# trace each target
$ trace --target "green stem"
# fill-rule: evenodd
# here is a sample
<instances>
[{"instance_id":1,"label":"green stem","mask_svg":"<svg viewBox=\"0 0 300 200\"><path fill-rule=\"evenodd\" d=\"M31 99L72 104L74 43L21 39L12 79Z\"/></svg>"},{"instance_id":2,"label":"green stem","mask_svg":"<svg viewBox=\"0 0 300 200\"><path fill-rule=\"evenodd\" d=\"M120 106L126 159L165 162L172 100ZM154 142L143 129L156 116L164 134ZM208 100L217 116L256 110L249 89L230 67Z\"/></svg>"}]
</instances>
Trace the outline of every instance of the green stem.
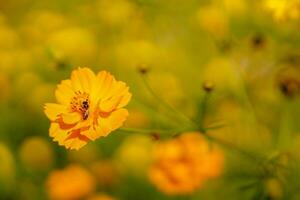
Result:
<instances>
[{"instance_id":1,"label":"green stem","mask_svg":"<svg viewBox=\"0 0 300 200\"><path fill-rule=\"evenodd\" d=\"M216 123L218 124L213 124L208 126L204 128L206 131L218 129L225 127L227 125L224 123Z\"/></svg>"},{"instance_id":2,"label":"green stem","mask_svg":"<svg viewBox=\"0 0 300 200\"><path fill-rule=\"evenodd\" d=\"M259 157L257 155L247 151L232 143L228 142L228 141L213 137L207 134L204 134L206 138L226 148L236 151L245 156L253 160L257 161L261 161L261 158L257 158Z\"/></svg>"},{"instance_id":3,"label":"green stem","mask_svg":"<svg viewBox=\"0 0 300 200\"><path fill-rule=\"evenodd\" d=\"M159 103L163 105L166 109L171 111L173 112L183 120L190 124L191 127L198 127L198 125L188 117L184 114L180 112L172 106L169 104L163 99L158 96L153 90L149 84L145 76L147 75L143 75L141 76L144 84L147 89L151 94L157 101Z\"/></svg>"},{"instance_id":4,"label":"green stem","mask_svg":"<svg viewBox=\"0 0 300 200\"><path fill-rule=\"evenodd\" d=\"M189 131L191 130L187 128L181 129L145 129L129 128L121 128L117 131L128 133L136 133L147 134L151 134L155 133L160 134L160 137L163 134L170 134L170 137L172 137L182 132Z\"/></svg>"},{"instance_id":5,"label":"green stem","mask_svg":"<svg viewBox=\"0 0 300 200\"><path fill-rule=\"evenodd\" d=\"M136 99L133 99L138 105L143 107L143 109L146 109L146 112L150 113L160 118L162 118L160 119L165 121L163 122L165 122L171 126L178 125L178 123L176 122L168 116L163 113L158 113L157 110L156 110L152 107Z\"/></svg>"},{"instance_id":6,"label":"green stem","mask_svg":"<svg viewBox=\"0 0 300 200\"><path fill-rule=\"evenodd\" d=\"M207 110L207 106L208 100L210 96L210 92L205 92L205 94L200 106L200 110L198 114L199 124L198 122L200 131L202 131L204 133L208 130L204 128L204 121L206 114Z\"/></svg>"}]
</instances>

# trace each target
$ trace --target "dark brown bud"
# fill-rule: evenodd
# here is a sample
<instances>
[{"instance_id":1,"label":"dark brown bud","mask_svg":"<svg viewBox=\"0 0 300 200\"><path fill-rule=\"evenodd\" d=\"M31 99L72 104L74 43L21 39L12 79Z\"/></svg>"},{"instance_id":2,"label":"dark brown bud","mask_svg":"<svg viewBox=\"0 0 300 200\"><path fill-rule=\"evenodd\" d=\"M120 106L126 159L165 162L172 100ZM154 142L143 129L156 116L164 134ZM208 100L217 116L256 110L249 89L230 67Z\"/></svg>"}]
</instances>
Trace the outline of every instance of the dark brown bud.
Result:
<instances>
[{"instance_id":1,"label":"dark brown bud","mask_svg":"<svg viewBox=\"0 0 300 200\"><path fill-rule=\"evenodd\" d=\"M215 86L213 82L209 81L205 81L203 84L203 86L202 86L204 90L205 91L209 93L210 92L214 89Z\"/></svg>"},{"instance_id":2,"label":"dark brown bud","mask_svg":"<svg viewBox=\"0 0 300 200\"><path fill-rule=\"evenodd\" d=\"M287 96L288 97L293 97L297 95L298 94L300 94L300 81L293 79L285 79L280 81L280 88L283 94Z\"/></svg>"},{"instance_id":3,"label":"dark brown bud","mask_svg":"<svg viewBox=\"0 0 300 200\"><path fill-rule=\"evenodd\" d=\"M158 133L155 133L151 134L151 137L153 141L157 141L160 140L160 135Z\"/></svg>"},{"instance_id":4,"label":"dark brown bud","mask_svg":"<svg viewBox=\"0 0 300 200\"><path fill-rule=\"evenodd\" d=\"M143 74L147 74L149 70L148 66L144 65L145 64L140 64L137 68L139 73Z\"/></svg>"},{"instance_id":5,"label":"dark brown bud","mask_svg":"<svg viewBox=\"0 0 300 200\"><path fill-rule=\"evenodd\" d=\"M279 72L278 79L278 84L281 91L284 95L290 98L300 95L300 70L295 67L285 67Z\"/></svg>"},{"instance_id":6,"label":"dark brown bud","mask_svg":"<svg viewBox=\"0 0 300 200\"><path fill-rule=\"evenodd\" d=\"M261 34L258 34L254 35L251 39L251 43L254 49L255 48L263 48L265 46L266 42L266 41L263 35Z\"/></svg>"}]
</instances>

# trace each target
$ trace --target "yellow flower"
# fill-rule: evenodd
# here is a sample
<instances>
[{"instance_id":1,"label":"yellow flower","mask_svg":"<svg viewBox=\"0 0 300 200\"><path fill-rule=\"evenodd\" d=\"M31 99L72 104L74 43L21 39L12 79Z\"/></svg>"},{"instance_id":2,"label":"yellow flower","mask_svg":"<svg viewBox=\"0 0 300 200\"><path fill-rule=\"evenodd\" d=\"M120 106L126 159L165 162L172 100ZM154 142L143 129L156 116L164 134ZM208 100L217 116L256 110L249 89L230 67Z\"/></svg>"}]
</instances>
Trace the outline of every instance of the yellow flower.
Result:
<instances>
[{"instance_id":1,"label":"yellow flower","mask_svg":"<svg viewBox=\"0 0 300 200\"><path fill-rule=\"evenodd\" d=\"M135 6L131 1L125 0L117 0L113 1L99 0L96 7L97 9L97 13L102 20L105 24L114 26L115 25L121 25L128 24L128 23L137 13Z\"/></svg>"},{"instance_id":2,"label":"yellow flower","mask_svg":"<svg viewBox=\"0 0 300 200\"><path fill-rule=\"evenodd\" d=\"M57 87L55 94L58 103L47 103L45 106L45 113L51 122L49 133L51 137L61 145L71 149L78 149L85 145L88 142L107 135L121 126L128 116L128 111L122 107L126 106L131 98L131 94L128 87L124 82L118 81L109 73L105 71L101 71L96 76L89 68L80 68L73 71L71 75L71 79L63 80Z\"/></svg>"},{"instance_id":3,"label":"yellow flower","mask_svg":"<svg viewBox=\"0 0 300 200\"><path fill-rule=\"evenodd\" d=\"M87 196L94 191L95 187L95 182L93 178L90 173L83 168L77 165L71 165L66 168L62 170L58 170L51 172L47 180L46 184L46 188L48 192L50 199L60 200L79 199Z\"/></svg>"},{"instance_id":4,"label":"yellow flower","mask_svg":"<svg viewBox=\"0 0 300 200\"><path fill-rule=\"evenodd\" d=\"M71 64L78 65L89 63L94 63L95 58L97 58L97 54L98 50L97 42L93 32L87 29L83 28L74 27L70 27L60 30L58 30L49 35L48 40L46 45L49 49L53 57L58 60L68 61L72 61ZM80 51L77 50L80 49Z\"/></svg>"},{"instance_id":5,"label":"yellow flower","mask_svg":"<svg viewBox=\"0 0 300 200\"><path fill-rule=\"evenodd\" d=\"M52 166L54 158L53 150L46 140L40 137L35 136L29 138L24 141L20 148L19 153L20 159L25 166L31 169L39 169L43 170L44 169L48 169Z\"/></svg>"},{"instance_id":6,"label":"yellow flower","mask_svg":"<svg viewBox=\"0 0 300 200\"><path fill-rule=\"evenodd\" d=\"M218 38L222 38L225 37L228 32L228 17L224 11L218 7L213 5L207 5L209 6L202 7L197 11L196 15L196 19L203 30L209 33Z\"/></svg>"},{"instance_id":7,"label":"yellow flower","mask_svg":"<svg viewBox=\"0 0 300 200\"><path fill-rule=\"evenodd\" d=\"M298 0L266 0L265 3L265 7L272 12L275 20L280 21L284 21L290 19L295 20L300 18L300 1Z\"/></svg>"},{"instance_id":8,"label":"yellow flower","mask_svg":"<svg viewBox=\"0 0 300 200\"><path fill-rule=\"evenodd\" d=\"M153 146L153 142L151 138L149 136L138 134L133 134L125 138L125 139L118 149L115 154L115 160L116 166L121 173L124 174L128 174L139 177L143 177L146 173L146 171L151 163L152 159L152 154L151 154Z\"/></svg>"},{"instance_id":9,"label":"yellow flower","mask_svg":"<svg viewBox=\"0 0 300 200\"><path fill-rule=\"evenodd\" d=\"M155 150L154 155L155 156L153 165L150 169L149 174L150 180L163 192L170 195L181 194L188 194L193 192L201 187L206 180L219 176L223 167L223 155L214 145L209 145L199 133L186 133L174 139L159 144Z\"/></svg>"},{"instance_id":10,"label":"yellow flower","mask_svg":"<svg viewBox=\"0 0 300 200\"><path fill-rule=\"evenodd\" d=\"M13 155L9 148L3 143L1 141L0 146L0 159L1 163L0 168L0 177L1 193L2 191L1 195L9 192L14 191L15 187L16 179L16 163Z\"/></svg>"}]
</instances>

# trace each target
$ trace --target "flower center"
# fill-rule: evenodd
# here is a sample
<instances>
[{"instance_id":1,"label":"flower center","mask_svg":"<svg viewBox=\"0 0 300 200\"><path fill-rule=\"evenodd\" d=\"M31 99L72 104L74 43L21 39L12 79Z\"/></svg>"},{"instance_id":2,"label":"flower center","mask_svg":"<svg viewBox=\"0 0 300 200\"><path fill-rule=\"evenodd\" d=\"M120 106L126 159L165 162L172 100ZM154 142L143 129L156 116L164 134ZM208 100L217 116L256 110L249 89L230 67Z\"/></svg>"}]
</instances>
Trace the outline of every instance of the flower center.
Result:
<instances>
[{"instance_id":1,"label":"flower center","mask_svg":"<svg viewBox=\"0 0 300 200\"><path fill-rule=\"evenodd\" d=\"M89 116L89 108L90 104L89 99L89 95L86 93L84 92L83 94L81 91L77 91L76 93L75 91L75 96L72 98L71 103L71 108L73 112L79 112L82 116L83 120L86 120Z\"/></svg>"}]
</instances>

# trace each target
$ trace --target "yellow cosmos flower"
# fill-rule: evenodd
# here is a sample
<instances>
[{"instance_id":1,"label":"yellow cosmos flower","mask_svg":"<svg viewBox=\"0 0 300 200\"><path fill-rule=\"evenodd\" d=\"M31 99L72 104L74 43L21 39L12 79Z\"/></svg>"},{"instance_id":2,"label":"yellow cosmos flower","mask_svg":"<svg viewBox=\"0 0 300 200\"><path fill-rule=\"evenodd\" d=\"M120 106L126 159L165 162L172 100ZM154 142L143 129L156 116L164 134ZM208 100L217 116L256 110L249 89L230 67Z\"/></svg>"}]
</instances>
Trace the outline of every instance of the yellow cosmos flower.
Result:
<instances>
[{"instance_id":1,"label":"yellow cosmos flower","mask_svg":"<svg viewBox=\"0 0 300 200\"><path fill-rule=\"evenodd\" d=\"M200 188L208 180L219 176L223 168L224 157L221 151L215 145L209 145L199 133L185 133L178 137L169 141L164 142L158 145L154 152L154 162L149 172L149 179L163 192L170 195L189 194Z\"/></svg>"},{"instance_id":2,"label":"yellow cosmos flower","mask_svg":"<svg viewBox=\"0 0 300 200\"><path fill-rule=\"evenodd\" d=\"M88 142L107 135L121 126L128 116L128 111L122 107L127 105L131 98L131 94L128 87L124 82L118 81L109 73L105 71L101 71L96 76L89 68L80 68L73 71L70 79L62 81L58 86L55 92L55 95L58 103L47 103L45 106L45 113L51 121L49 132L50 136L61 145L71 149L78 149L85 145Z\"/></svg>"},{"instance_id":3,"label":"yellow cosmos flower","mask_svg":"<svg viewBox=\"0 0 300 200\"><path fill-rule=\"evenodd\" d=\"M70 200L81 199L87 196L92 193L95 189L95 181L92 175L87 170L76 164L72 164L63 169L59 170L55 170L50 173L47 179L46 184L46 189L51 200Z\"/></svg>"}]
</instances>

